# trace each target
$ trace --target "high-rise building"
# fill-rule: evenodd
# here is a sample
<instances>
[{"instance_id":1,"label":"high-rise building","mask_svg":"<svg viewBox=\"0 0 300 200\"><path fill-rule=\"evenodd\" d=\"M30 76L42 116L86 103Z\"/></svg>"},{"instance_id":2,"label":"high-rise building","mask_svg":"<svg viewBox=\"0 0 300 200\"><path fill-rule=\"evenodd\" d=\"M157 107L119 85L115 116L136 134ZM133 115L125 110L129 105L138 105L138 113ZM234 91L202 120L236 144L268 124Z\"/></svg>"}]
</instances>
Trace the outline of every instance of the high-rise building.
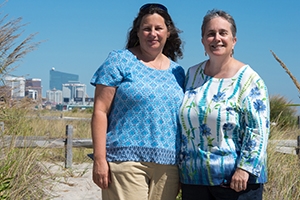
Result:
<instances>
[{"instance_id":1,"label":"high-rise building","mask_svg":"<svg viewBox=\"0 0 300 200\"><path fill-rule=\"evenodd\" d=\"M10 89L11 94L10 96L14 99L19 99L25 97L25 78L23 77L11 76L7 76L3 78L6 86Z\"/></svg>"},{"instance_id":2,"label":"high-rise building","mask_svg":"<svg viewBox=\"0 0 300 200\"><path fill-rule=\"evenodd\" d=\"M25 96L29 96L27 97L37 100L41 100L42 98L42 92L41 79L36 78L32 78L30 79L26 79L25 86Z\"/></svg>"},{"instance_id":3,"label":"high-rise building","mask_svg":"<svg viewBox=\"0 0 300 200\"><path fill-rule=\"evenodd\" d=\"M56 72L55 68L52 68L50 71L50 78L49 89L52 90L56 89L57 90L62 90L62 84L68 83L70 81L79 81L79 75L73 74L57 71Z\"/></svg>"},{"instance_id":4,"label":"high-rise building","mask_svg":"<svg viewBox=\"0 0 300 200\"><path fill-rule=\"evenodd\" d=\"M80 103L84 104L85 103L86 91L86 85L78 82L74 82L70 81L70 82L63 84L63 94L64 102L69 103Z\"/></svg>"},{"instance_id":5,"label":"high-rise building","mask_svg":"<svg viewBox=\"0 0 300 200\"><path fill-rule=\"evenodd\" d=\"M54 89L52 90L47 90L46 93L46 97L47 101L51 102L51 103L56 105L57 104L61 104L62 102L62 92L63 91Z\"/></svg>"}]
</instances>

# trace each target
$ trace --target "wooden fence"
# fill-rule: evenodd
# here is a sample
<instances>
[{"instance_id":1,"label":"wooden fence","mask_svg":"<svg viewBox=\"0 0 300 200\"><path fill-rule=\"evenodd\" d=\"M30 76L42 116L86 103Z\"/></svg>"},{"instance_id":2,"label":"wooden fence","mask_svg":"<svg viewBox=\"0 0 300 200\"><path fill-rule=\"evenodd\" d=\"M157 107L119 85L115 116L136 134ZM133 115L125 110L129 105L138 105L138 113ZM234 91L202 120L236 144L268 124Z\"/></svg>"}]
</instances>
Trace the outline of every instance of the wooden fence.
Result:
<instances>
[{"instance_id":1,"label":"wooden fence","mask_svg":"<svg viewBox=\"0 0 300 200\"><path fill-rule=\"evenodd\" d=\"M72 160L73 156L72 152L72 148L92 148L92 141L89 137L89 139L74 139L73 136L73 132L74 130L72 125L67 125L66 128L66 136L67 137L63 138L52 139L45 136L16 136L18 137L10 136L1 136L2 142L1 140L0 146L6 147L9 146L13 146L16 148L65 148L65 168L71 168L72 166Z\"/></svg>"},{"instance_id":2,"label":"wooden fence","mask_svg":"<svg viewBox=\"0 0 300 200\"><path fill-rule=\"evenodd\" d=\"M26 148L30 147L35 148L35 147L46 148L65 148L65 168L72 168L72 160L73 156L72 152L72 148L92 148L92 141L90 138L86 139L73 139L73 132L74 130L72 125L66 125L66 134L65 138L51 139L44 136L25 136L27 137L20 136L16 137L8 136L1 136L2 140L0 145L5 146L10 146L12 145L17 148ZM283 153L289 154L298 155L300 160L300 134L296 140L269 140L269 144L276 144L276 151ZM4 124L0 122L0 134L4 129ZM88 155L91 159L92 157L91 153ZM69 120L75 120L73 118ZM300 124L299 127L300 130Z\"/></svg>"}]
</instances>

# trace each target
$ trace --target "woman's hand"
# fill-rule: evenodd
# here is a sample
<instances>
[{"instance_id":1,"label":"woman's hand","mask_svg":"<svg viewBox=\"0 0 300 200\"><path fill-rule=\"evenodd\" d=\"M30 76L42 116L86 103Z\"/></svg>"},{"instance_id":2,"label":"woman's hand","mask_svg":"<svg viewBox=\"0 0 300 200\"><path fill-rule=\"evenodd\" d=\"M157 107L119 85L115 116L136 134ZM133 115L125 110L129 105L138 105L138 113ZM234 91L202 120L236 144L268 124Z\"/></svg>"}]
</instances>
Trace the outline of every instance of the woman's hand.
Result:
<instances>
[{"instance_id":1,"label":"woman's hand","mask_svg":"<svg viewBox=\"0 0 300 200\"><path fill-rule=\"evenodd\" d=\"M243 170L244 169L237 168L233 176L232 177L230 185L230 188L236 191L236 192L240 192L241 191L246 190L247 186L247 183L249 178L249 174L248 172Z\"/></svg>"},{"instance_id":2,"label":"woman's hand","mask_svg":"<svg viewBox=\"0 0 300 200\"><path fill-rule=\"evenodd\" d=\"M109 114L110 108L117 88L101 85L96 85L95 93L94 98L94 109L92 117L91 126L92 130L93 150L94 159L93 170L93 182L97 185L102 189L107 189L110 182L111 182L109 166L106 159L106 137L108 120L107 117Z\"/></svg>"},{"instance_id":3,"label":"woman's hand","mask_svg":"<svg viewBox=\"0 0 300 200\"><path fill-rule=\"evenodd\" d=\"M93 171L93 179L94 183L100 187L102 189L107 189L110 182L111 182L109 166L106 160L102 160L98 161L94 160Z\"/></svg>"}]
</instances>

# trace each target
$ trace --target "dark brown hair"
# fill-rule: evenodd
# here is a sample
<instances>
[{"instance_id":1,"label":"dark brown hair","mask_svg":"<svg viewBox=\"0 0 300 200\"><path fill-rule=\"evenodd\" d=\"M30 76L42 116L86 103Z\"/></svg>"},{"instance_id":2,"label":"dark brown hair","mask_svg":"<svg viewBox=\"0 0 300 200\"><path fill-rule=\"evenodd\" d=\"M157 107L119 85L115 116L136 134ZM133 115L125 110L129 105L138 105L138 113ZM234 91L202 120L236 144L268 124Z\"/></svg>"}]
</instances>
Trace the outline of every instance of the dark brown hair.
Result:
<instances>
[{"instance_id":1,"label":"dark brown hair","mask_svg":"<svg viewBox=\"0 0 300 200\"><path fill-rule=\"evenodd\" d=\"M166 9L164 9L156 4L151 5L147 6L142 6L139 12L137 17L134 19L133 24L130 31L129 30L128 37L126 47L128 49L139 45L139 39L137 35L138 30L139 32L140 24L141 22L143 17L148 14L152 14L156 13L163 17L166 25L170 34L163 49L163 54L170 58L171 60L175 61L179 58L183 58L182 47L182 42L179 36L180 30L176 28L171 18Z\"/></svg>"}]
</instances>

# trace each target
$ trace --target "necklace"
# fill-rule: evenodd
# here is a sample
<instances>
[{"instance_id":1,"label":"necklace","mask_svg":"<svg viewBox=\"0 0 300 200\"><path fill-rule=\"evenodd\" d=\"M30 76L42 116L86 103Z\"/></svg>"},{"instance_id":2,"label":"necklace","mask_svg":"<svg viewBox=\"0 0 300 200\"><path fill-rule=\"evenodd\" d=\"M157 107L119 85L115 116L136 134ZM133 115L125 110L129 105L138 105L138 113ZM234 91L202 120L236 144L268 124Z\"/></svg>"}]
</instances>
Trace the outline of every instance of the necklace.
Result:
<instances>
[{"instance_id":1,"label":"necklace","mask_svg":"<svg viewBox=\"0 0 300 200\"><path fill-rule=\"evenodd\" d=\"M139 56L137 56L140 61L141 61L147 66L151 68L158 69L156 70L160 70L162 69L163 57L162 58L160 54L160 58L159 56L160 60L159 65L155 65L152 63L156 60L152 60L144 59L142 58L148 58L146 57L145 56L140 49L139 49L136 54ZM145 61L146 60L148 61Z\"/></svg>"},{"instance_id":2,"label":"necklace","mask_svg":"<svg viewBox=\"0 0 300 200\"><path fill-rule=\"evenodd\" d=\"M158 67L155 66L157 65L155 65L150 62L147 63L149 64L153 67L152 68L158 69L156 70L161 70L162 64L162 60L161 60Z\"/></svg>"}]
</instances>

